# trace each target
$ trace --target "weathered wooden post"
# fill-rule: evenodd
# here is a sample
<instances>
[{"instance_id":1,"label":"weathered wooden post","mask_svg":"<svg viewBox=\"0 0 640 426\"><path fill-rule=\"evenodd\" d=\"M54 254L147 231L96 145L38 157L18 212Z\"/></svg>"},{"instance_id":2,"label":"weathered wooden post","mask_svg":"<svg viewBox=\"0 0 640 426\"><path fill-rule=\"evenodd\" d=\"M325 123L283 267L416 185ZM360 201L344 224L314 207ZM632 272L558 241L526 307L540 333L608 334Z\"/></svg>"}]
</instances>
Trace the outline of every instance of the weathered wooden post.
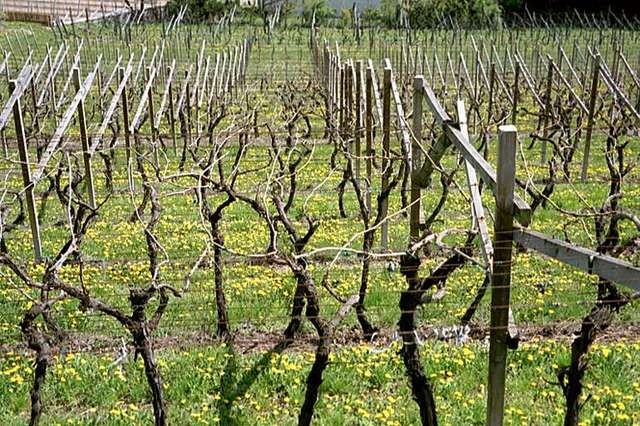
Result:
<instances>
[{"instance_id":1,"label":"weathered wooden post","mask_svg":"<svg viewBox=\"0 0 640 426\"><path fill-rule=\"evenodd\" d=\"M541 150L541 163L545 163L546 161L547 140L549 132L547 130L549 118L552 112L552 104L551 100L552 92L553 74L554 70L553 65L551 58L549 58L549 62L545 95L545 108L543 113L541 126L543 133L543 138Z\"/></svg>"},{"instance_id":2,"label":"weathered wooden post","mask_svg":"<svg viewBox=\"0 0 640 426\"><path fill-rule=\"evenodd\" d=\"M482 202L476 170L466 158L464 163L468 186L471 197L471 204L472 220L473 226L477 228L482 243L480 246L484 261L489 273L491 269L493 257L493 247L487 225L484 209ZM464 138L469 141L466 109L462 100L458 100L456 106L460 131Z\"/></svg>"},{"instance_id":3,"label":"weathered wooden post","mask_svg":"<svg viewBox=\"0 0 640 426\"><path fill-rule=\"evenodd\" d=\"M5 132L5 129L1 129L3 130L0 130L0 137L2 144L3 159L8 159L9 155L9 151L8 144Z\"/></svg>"},{"instance_id":4,"label":"weathered wooden post","mask_svg":"<svg viewBox=\"0 0 640 426\"><path fill-rule=\"evenodd\" d=\"M214 93L217 97L218 93L218 88L219 84L218 82L221 77L220 76L220 72L219 72L221 61L221 57L219 53L216 53L216 63L215 65L213 79L211 84L211 88L210 101Z\"/></svg>"},{"instance_id":5,"label":"weathered wooden post","mask_svg":"<svg viewBox=\"0 0 640 426\"><path fill-rule=\"evenodd\" d=\"M381 191L385 191L388 188L391 174L390 148L391 102L391 74L392 70L390 62L386 57L383 73L383 122L382 167L382 176ZM387 218L388 212L388 197L385 197L381 207L383 220L381 234L381 246L382 250L388 250L388 232L389 226Z\"/></svg>"},{"instance_id":6,"label":"weathered wooden post","mask_svg":"<svg viewBox=\"0 0 640 426\"><path fill-rule=\"evenodd\" d=\"M324 85L326 89L327 95L327 116L329 121L327 123L327 129L326 131L331 141L334 137L333 133L334 113L334 103L332 86L331 73L332 72L331 65L331 56L327 48L325 48L324 73Z\"/></svg>"},{"instance_id":7,"label":"weathered wooden post","mask_svg":"<svg viewBox=\"0 0 640 426\"><path fill-rule=\"evenodd\" d=\"M96 203L93 176L91 156L89 152L89 143L87 131L86 118L84 104L84 98L78 104L77 109L83 156L83 160L85 171L86 186L89 206L94 209L96 208ZM72 70L73 83L77 93L81 87L80 78L80 71L77 67Z\"/></svg>"},{"instance_id":8,"label":"weathered wooden post","mask_svg":"<svg viewBox=\"0 0 640 426\"><path fill-rule=\"evenodd\" d=\"M333 94L331 90L331 64L330 59L331 61L331 56L328 47L325 47L324 53L323 66L323 72L324 84L327 89L330 100L328 104L331 106L331 101Z\"/></svg>"},{"instance_id":9,"label":"weathered wooden post","mask_svg":"<svg viewBox=\"0 0 640 426\"><path fill-rule=\"evenodd\" d=\"M130 128L129 109L127 92L127 88L124 86L121 97L122 104L123 124L124 128L125 144L125 150L127 165L129 168L131 154L130 151ZM125 79L125 69L121 67L119 70L119 78L121 82Z\"/></svg>"},{"instance_id":10,"label":"weathered wooden post","mask_svg":"<svg viewBox=\"0 0 640 426\"><path fill-rule=\"evenodd\" d=\"M346 66L341 64L340 63L339 70L339 130L338 134L343 137L345 132L346 112Z\"/></svg>"},{"instance_id":11,"label":"weathered wooden post","mask_svg":"<svg viewBox=\"0 0 640 426\"><path fill-rule=\"evenodd\" d=\"M40 130L40 125L38 115L38 107L36 91L35 83L34 78L31 78L30 85L30 91L32 100L33 114L33 121L34 127L33 132L39 135L41 128Z\"/></svg>"},{"instance_id":12,"label":"weathered wooden post","mask_svg":"<svg viewBox=\"0 0 640 426\"><path fill-rule=\"evenodd\" d=\"M175 117L173 93L173 79L172 77L167 88L168 92L168 98L169 106L168 104L169 112L169 122L171 135L172 139L172 143L174 154L174 156L177 152L177 145L175 125ZM169 65L167 72L171 75L173 68ZM215 80L213 84L215 85ZM213 88L210 90L214 90Z\"/></svg>"},{"instance_id":13,"label":"weathered wooden post","mask_svg":"<svg viewBox=\"0 0 640 426\"><path fill-rule=\"evenodd\" d=\"M412 143L412 157L411 186L410 209L409 218L411 243L416 242L420 238L421 188L415 181L414 176L421 168L421 148L420 144L422 139L422 116L423 96L424 78L422 75L414 76L413 89L413 123L412 128L413 132Z\"/></svg>"},{"instance_id":14,"label":"weathered wooden post","mask_svg":"<svg viewBox=\"0 0 640 426\"><path fill-rule=\"evenodd\" d=\"M328 70L328 84L330 96L330 101L331 119L333 123L335 120L334 116L335 106L335 66L333 56L331 53L328 53L329 57Z\"/></svg>"},{"instance_id":15,"label":"weathered wooden post","mask_svg":"<svg viewBox=\"0 0 640 426\"><path fill-rule=\"evenodd\" d=\"M488 99L487 116L486 127L492 126L491 125L493 114L494 91L495 87L495 63L491 61L490 69L490 73L489 94Z\"/></svg>"},{"instance_id":16,"label":"weathered wooden post","mask_svg":"<svg viewBox=\"0 0 640 426\"><path fill-rule=\"evenodd\" d=\"M513 125L517 125L517 119L519 91L518 85L520 70L519 62L516 62L515 65L514 79L513 94L513 102L512 117L512 121Z\"/></svg>"},{"instance_id":17,"label":"weathered wooden post","mask_svg":"<svg viewBox=\"0 0 640 426\"><path fill-rule=\"evenodd\" d=\"M369 65L366 70L366 87L365 110L365 114L366 162L366 173L367 183L366 200L368 211L371 212L371 194L372 184L373 156L373 98L373 75L372 77L373 70Z\"/></svg>"},{"instance_id":18,"label":"weathered wooden post","mask_svg":"<svg viewBox=\"0 0 640 426\"><path fill-rule=\"evenodd\" d=\"M199 113L206 94L207 94L207 87L209 72L211 61L210 56L207 56L204 70L203 77L200 84L200 89L198 93L198 97L196 99L197 128L198 134L200 134L201 130L200 113Z\"/></svg>"},{"instance_id":19,"label":"weathered wooden post","mask_svg":"<svg viewBox=\"0 0 640 426\"><path fill-rule=\"evenodd\" d=\"M594 58L593 69L593 76L588 111L586 135L583 156L581 174L581 180L582 182L586 181L588 175L588 171L590 148L594 123L595 109L597 97L598 82L600 71L600 56L597 54Z\"/></svg>"},{"instance_id":20,"label":"weathered wooden post","mask_svg":"<svg viewBox=\"0 0 640 426\"><path fill-rule=\"evenodd\" d=\"M355 101L354 105L355 111L355 164L355 176L357 181L360 182L361 168L361 142L362 120L361 114L362 84L362 61L360 60L356 62L355 73L356 73L355 90Z\"/></svg>"},{"instance_id":21,"label":"weathered wooden post","mask_svg":"<svg viewBox=\"0 0 640 426\"><path fill-rule=\"evenodd\" d=\"M187 76L187 80L185 86L185 100L182 107L186 109L185 118L186 116L186 126L185 143L185 147L191 147L192 135L192 131L191 124L192 126L191 111L191 100L192 96L191 89L191 83ZM225 96L226 91L223 95ZM184 151L183 154L184 157Z\"/></svg>"},{"instance_id":22,"label":"weathered wooden post","mask_svg":"<svg viewBox=\"0 0 640 426\"><path fill-rule=\"evenodd\" d=\"M506 369L508 327L510 300L511 270L513 233L513 221L515 174L516 140L517 131L514 125L506 125L499 128L499 146L497 171L496 204L496 211L494 229L494 252L491 285L492 294L491 305L489 364L487 412L487 426L503 426Z\"/></svg>"},{"instance_id":23,"label":"weathered wooden post","mask_svg":"<svg viewBox=\"0 0 640 426\"><path fill-rule=\"evenodd\" d=\"M352 61L348 61L345 67L345 81L346 85L345 94L346 97L345 102L346 109L345 124L345 130L347 133L346 137L349 139L353 138L353 132L351 128L350 128L353 124L353 98L354 72L354 67ZM353 130L355 130L355 126L353 126Z\"/></svg>"},{"instance_id":24,"label":"weathered wooden post","mask_svg":"<svg viewBox=\"0 0 640 426\"><path fill-rule=\"evenodd\" d=\"M34 186L31 180L31 173L29 163L29 157L26 143L26 139L22 109L20 97L18 97L13 106L13 111L16 134L16 138L19 154L23 180L23 184L25 188L25 196L32 235L34 250L34 257L37 262L42 261L42 253L40 231L34 195ZM12 93L16 88L16 80L9 80L9 89Z\"/></svg>"},{"instance_id":25,"label":"weathered wooden post","mask_svg":"<svg viewBox=\"0 0 640 426\"><path fill-rule=\"evenodd\" d=\"M96 80L98 91L99 96L98 97L98 101L99 109L102 116L104 113L104 101L103 96L101 96L103 88L103 81L102 72L100 68L99 67L96 71Z\"/></svg>"},{"instance_id":26,"label":"weathered wooden post","mask_svg":"<svg viewBox=\"0 0 640 426\"><path fill-rule=\"evenodd\" d=\"M52 111L55 117L56 109L56 103L55 80L55 76L52 63L51 64L51 59L50 54L47 58L47 61L49 72L52 76L49 87L51 107Z\"/></svg>"},{"instance_id":27,"label":"weathered wooden post","mask_svg":"<svg viewBox=\"0 0 640 426\"><path fill-rule=\"evenodd\" d=\"M246 76L248 68L248 63L250 56L251 48L251 44L247 38L245 38L244 43L245 48L244 49L243 54L244 52L243 61L243 73L242 78L243 88L247 87L246 86Z\"/></svg>"},{"instance_id":28,"label":"weathered wooden post","mask_svg":"<svg viewBox=\"0 0 640 426\"><path fill-rule=\"evenodd\" d=\"M230 83L232 91L232 94L235 94L236 92L237 74L236 76L237 71L238 53L238 46L236 46L233 51L233 58L231 66L230 79Z\"/></svg>"},{"instance_id":29,"label":"weathered wooden post","mask_svg":"<svg viewBox=\"0 0 640 426\"><path fill-rule=\"evenodd\" d=\"M238 73L238 83L243 85L244 88L244 86L243 79L244 81L245 64L244 62L246 57L245 48L245 46L244 41L239 47L238 68L237 75Z\"/></svg>"},{"instance_id":30,"label":"weathered wooden post","mask_svg":"<svg viewBox=\"0 0 640 426\"><path fill-rule=\"evenodd\" d=\"M155 166L159 169L159 129L156 128L154 121L155 113L154 105L153 100L153 85L151 85L148 92L147 97L147 104L149 120L151 128L152 146L154 157ZM148 81L150 81L155 78L156 73L156 69L150 66L146 68L146 77Z\"/></svg>"},{"instance_id":31,"label":"weathered wooden post","mask_svg":"<svg viewBox=\"0 0 640 426\"><path fill-rule=\"evenodd\" d=\"M224 96L227 90L226 83L226 78L224 77L228 77L227 65L227 61L228 55L227 51L223 51L223 59L222 63L220 84L219 88L219 92Z\"/></svg>"}]
</instances>

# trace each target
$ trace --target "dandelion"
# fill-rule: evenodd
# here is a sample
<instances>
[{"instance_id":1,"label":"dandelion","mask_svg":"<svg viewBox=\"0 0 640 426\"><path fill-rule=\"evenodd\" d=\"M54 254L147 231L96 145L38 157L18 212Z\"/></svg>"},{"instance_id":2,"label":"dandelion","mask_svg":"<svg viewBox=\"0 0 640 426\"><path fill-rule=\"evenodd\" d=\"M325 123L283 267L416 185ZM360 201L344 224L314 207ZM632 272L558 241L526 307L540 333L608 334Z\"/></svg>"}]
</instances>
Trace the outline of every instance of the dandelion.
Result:
<instances>
[{"instance_id":1,"label":"dandelion","mask_svg":"<svg viewBox=\"0 0 640 426\"><path fill-rule=\"evenodd\" d=\"M24 378L19 374L15 374L9 379L10 383L16 384L17 385L21 385L23 382L24 384Z\"/></svg>"}]
</instances>

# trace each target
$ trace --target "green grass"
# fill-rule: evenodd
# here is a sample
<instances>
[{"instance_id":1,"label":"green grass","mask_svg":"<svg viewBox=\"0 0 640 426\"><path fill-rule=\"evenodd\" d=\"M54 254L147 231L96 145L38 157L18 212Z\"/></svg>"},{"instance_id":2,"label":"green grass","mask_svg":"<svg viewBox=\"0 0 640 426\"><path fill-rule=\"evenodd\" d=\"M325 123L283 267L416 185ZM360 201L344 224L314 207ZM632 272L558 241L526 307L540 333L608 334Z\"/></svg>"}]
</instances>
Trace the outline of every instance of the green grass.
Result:
<instances>
[{"instance_id":1,"label":"green grass","mask_svg":"<svg viewBox=\"0 0 640 426\"><path fill-rule=\"evenodd\" d=\"M164 349L157 352L163 374L171 424L296 424L297 412L304 394L304 378L312 362L312 353L298 352L272 356L262 352L238 355L222 344L181 350ZM150 423L152 419L141 362L127 361L120 366L112 365L112 355L79 354L57 359L44 390L46 404L44 424L98 424L117 425ZM342 348L336 352L327 371L316 413L317 424L402 425L420 423L416 407L411 401L397 342L380 353L365 345ZM475 343L459 346L429 341L422 348L426 373L433 382L441 425L479 425L484 424L484 408L487 350L483 344ZM548 425L561 423L563 412L562 397L558 387L552 383L559 364L567 363L567 342L546 340L528 342L509 357L505 424L524 425ZM640 405L640 375L637 370L639 344L621 341L599 344L593 349L585 384L585 397L590 399L585 406L581 425L633 425L637 419L636 414ZM31 373L30 358L9 353L0 364L0 422L7 425L24 424L28 402L28 377ZM246 381L252 381L252 386L244 390Z\"/></svg>"},{"instance_id":2,"label":"green grass","mask_svg":"<svg viewBox=\"0 0 640 426\"><path fill-rule=\"evenodd\" d=\"M124 381L115 367L108 367L114 356L113 343L128 336L116 322L98 315L79 312L75 301L57 303L55 316L76 338L87 338L97 347L105 346L105 356L82 354L67 362L56 361L45 392L47 423L67 422L121 424L150 422L151 412L140 364L129 360L124 366ZM197 345L198 339L215 330L215 300L212 270L205 266L194 275L190 289L181 299L173 299L156 335L170 346L158 351L167 388L170 415L174 423L215 422L221 415L220 375L225 371L226 351L219 343L179 350L173 345ZM329 368L317 411L318 424L408 424L418 422L416 407L412 404L396 346L378 357L365 345L337 349L338 361ZM146 283L148 276L141 225L126 221L133 208L127 195L112 196L87 235L85 257L107 263L84 267L84 282L94 295L127 310L127 287ZM524 328L577 323L590 309L595 298L594 278L530 252L515 255L512 301L518 325ZM259 265L247 266L230 256L224 274L233 331L257 340L284 329L295 283L288 271ZM486 382L486 347L476 342L459 347L427 340L423 355L426 369L434 381L442 424L481 424L484 417L484 390L481 385ZM513 353L510 359L507 421L516 424L557 424L561 418L562 398L557 387L546 382L554 381L554 366L567 362L568 341L536 343ZM584 424L629 424L640 404L637 397L625 399L639 375L619 373L632 370L638 360L637 343L621 344L606 343L590 357L589 383L595 396L585 406ZM247 391L246 395L230 403L229 415L240 424L294 424L303 393L305 376L311 357L295 352L285 355L296 367L279 374L280 367L269 367ZM190 197L162 197L163 209L158 234L172 261L162 269L163 279L178 287L208 240ZM433 327L455 325L482 281L482 271L470 265L450 277L445 298L420 310L421 323ZM1 424L23 423L28 409L29 353L8 357L0 368ZM312 247L341 246L360 228L354 198L347 198L348 219L336 218L336 194L326 190L309 202L309 210L323 220ZM402 275L387 271L384 264L373 265L367 311L374 323L390 330L399 317L398 298L405 285ZM267 239L262 224L243 204L236 204L226 213L223 229L230 250L250 252L263 250ZM2 305L0 329L7 343L21 340L18 324L27 302L8 282L18 283L5 269L1 271L6 283L0 290ZM330 280L342 295L357 292L359 275L358 258L345 252L331 272ZM44 250L50 257L65 239L66 230L53 224L64 216L53 201L43 221ZM453 226L465 229L468 223L467 203L457 190L448 202L438 230ZM30 263L31 249L27 227L10 235L9 252L18 254L37 276L43 266ZM314 155L322 159L301 174L301 189L326 174L327 147L319 147ZM538 211L533 227L558 236L558 214L551 209ZM391 225L392 247L400 251L405 243L406 221L400 217ZM579 208L573 189L562 186L555 195L568 208ZM259 359L260 354L235 355L240 377ZM639 323L638 307L626 307L616 319L620 325ZM325 316L335 312L338 304L322 289L321 303ZM477 324L488 324L489 310L485 299L476 317ZM597 187L597 191L584 192L595 204L604 195L599 185L587 184L580 188ZM78 283L78 268L64 267L62 278ZM342 333L358 328L354 316L350 314L340 328ZM319 283L327 265L320 261L310 265ZM434 267L444 254L427 259L424 268ZM453 353L473 357L459 365ZM548 290L542 295L535 285L544 281ZM162 186L164 193L176 190L175 185ZM435 198L427 195L424 202L433 205ZM399 208L399 200L395 196L391 206ZM532 399L539 414L529 409ZM239 185L250 187L251 178ZM298 201L293 211L302 212ZM616 356L603 356L608 349ZM359 238L350 246L359 248ZM20 366L18 376L11 369ZM625 404L622 410L612 404Z\"/></svg>"}]
</instances>

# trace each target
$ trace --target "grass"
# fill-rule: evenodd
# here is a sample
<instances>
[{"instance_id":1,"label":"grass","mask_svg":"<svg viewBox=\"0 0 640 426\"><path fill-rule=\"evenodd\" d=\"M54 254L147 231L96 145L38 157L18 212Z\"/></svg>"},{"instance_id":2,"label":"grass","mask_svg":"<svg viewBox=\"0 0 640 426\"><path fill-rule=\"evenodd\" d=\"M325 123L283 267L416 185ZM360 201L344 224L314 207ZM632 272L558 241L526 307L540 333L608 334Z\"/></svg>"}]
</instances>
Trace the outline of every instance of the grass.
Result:
<instances>
[{"instance_id":1,"label":"grass","mask_svg":"<svg viewBox=\"0 0 640 426\"><path fill-rule=\"evenodd\" d=\"M178 350L164 349L158 352L159 363L164 373L165 389L170 408L170 422L176 424L296 424L297 411L303 396L305 375L312 363L312 354L304 351L271 356L260 353L239 355L223 344ZM71 354L58 358L45 388L47 406L44 424L102 424L111 425L146 424L152 422L141 362L129 362L115 366L111 355ZM375 351L368 345L344 347L334 354L323 385L323 396L317 405L317 424L400 425L420 423L416 407L412 404L396 341L390 347ZM554 383L557 366L567 362L567 343L553 340L536 341L525 344L509 358L505 423L516 425L547 425L562 423L563 405L559 389ZM487 347L479 342L456 347L446 343L427 341L422 349L426 372L433 382L442 425L469 424L484 425L484 407ZM640 344L622 340L596 345L593 349L586 381L588 402L585 406L581 425L633 425L639 406L640 375L635 369ZM28 403L28 377L31 371L29 357L9 353L0 364L0 421L7 425L21 424L26 420L24 408ZM242 393L244 380L256 379L252 386ZM263 374L251 375L261 367Z\"/></svg>"}]
</instances>

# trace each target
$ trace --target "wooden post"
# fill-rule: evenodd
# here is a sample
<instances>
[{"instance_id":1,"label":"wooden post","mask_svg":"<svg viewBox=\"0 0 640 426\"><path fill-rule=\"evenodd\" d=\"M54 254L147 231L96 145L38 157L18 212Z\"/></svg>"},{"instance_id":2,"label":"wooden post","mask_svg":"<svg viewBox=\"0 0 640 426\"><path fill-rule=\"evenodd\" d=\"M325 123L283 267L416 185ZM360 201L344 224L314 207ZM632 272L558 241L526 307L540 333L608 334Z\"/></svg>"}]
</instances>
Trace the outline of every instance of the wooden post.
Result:
<instances>
[{"instance_id":1,"label":"wooden post","mask_svg":"<svg viewBox=\"0 0 640 426\"><path fill-rule=\"evenodd\" d=\"M362 61L360 60L356 62L355 73L356 73L355 86L355 99L354 103L355 117L355 160L355 176L357 181L360 182L361 156L361 135L362 125L361 108L362 86Z\"/></svg>"},{"instance_id":2,"label":"wooden post","mask_svg":"<svg viewBox=\"0 0 640 426\"><path fill-rule=\"evenodd\" d=\"M93 209L97 207L95 196L95 191L93 177L91 155L89 152L89 143L87 131L86 118L84 104L84 99L79 102L77 109L79 125L80 129L81 143L83 155L83 160L85 171L86 186L89 206ZM77 67L72 70L73 83L77 93L79 91L81 86L80 79L80 71Z\"/></svg>"},{"instance_id":3,"label":"wooden post","mask_svg":"<svg viewBox=\"0 0 640 426\"><path fill-rule=\"evenodd\" d=\"M480 86L482 86L480 71L482 66L479 52L478 52L476 48L476 61L474 62L473 79L473 101L477 103L480 96ZM477 115L472 115L470 120L473 120L473 130L474 134L478 134L478 130L479 121L481 121L481 114L478 113Z\"/></svg>"},{"instance_id":4,"label":"wooden post","mask_svg":"<svg viewBox=\"0 0 640 426\"><path fill-rule=\"evenodd\" d=\"M36 134L40 134L40 125L38 117L38 108L36 90L34 78L33 77L30 82L30 91L32 100L34 129L33 130Z\"/></svg>"},{"instance_id":5,"label":"wooden post","mask_svg":"<svg viewBox=\"0 0 640 426\"><path fill-rule=\"evenodd\" d=\"M177 152L177 146L175 124L174 101L173 97L173 80L172 78L167 89L169 91L168 95L169 109L169 118L170 130L172 139L172 143L174 154L174 156ZM169 66L167 72L171 73L170 72L171 67ZM215 81L214 79L213 85L215 85Z\"/></svg>"},{"instance_id":6,"label":"wooden post","mask_svg":"<svg viewBox=\"0 0 640 426\"><path fill-rule=\"evenodd\" d=\"M227 56L227 52L225 51L222 56L222 64L220 72L220 78L219 82L218 93L224 95L226 89L224 85L225 78L227 71L226 72Z\"/></svg>"},{"instance_id":7,"label":"wooden post","mask_svg":"<svg viewBox=\"0 0 640 426\"><path fill-rule=\"evenodd\" d=\"M513 95L512 123L513 125L517 125L517 117L518 99L519 95L518 84L520 69L519 63L517 61L515 64L514 78Z\"/></svg>"},{"instance_id":8,"label":"wooden post","mask_svg":"<svg viewBox=\"0 0 640 426\"><path fill-rule=\"evenodd\" d=\"M541 163L546 163L547 138L549 133L547 130L548 120L552 110L552 104L551 100L552 92L553 74L554 70L552 61L549 57L549 62L547 78L547 82L545 94L545 107L544 114L542 118L542 124L543 138L541 150Z\"/></svg>"},{"instance_id":9,"label":"wooden post","mask_svg":"<svg viewBox=\"0 0 640 426\"><path fill-rule=\"evenodd\" d=\"M342 137L344 137L345 130L346 112L346 66L340 64L339 73L339 130L338 134Z\"/></svg>"},{"instance_id":10,"label":"wooden post","mask_svg":"<svg viewBox=\"0 0 640 426\"><path fill-rule=\"evenodd\" d=\"M413 91L413 123L412 152L411 190L410 207L409 221L410 227L410 243L417 242L420 236L421 193L421 189L414 179L414 174L419 172L421 165L421 149L420 145L422 138L422 116L423 96L424 78L422 75L414 76Z\"/></svg>"},{"instance_id":11,"label":"wooden post","mask_svg":"<svg viewBox=\"0 0 640 426\"><path fill-rule=\"evenodd\" d=\"M8 159L9 157L9 153L8 144L5 132L5 129L1 129L3 130L0 130L0 137L2 144L3 157L4 159Z\"/></svg>"},{"instance_id":12,"label":"wooden post","mask_svg":"<svg viewBox=\"0 0 640 426\"><path fill-rule=\"evenodd\" d=\"M516 138L517 132L515 126L511 125L499 127L499 147L497 169L496 206L496 215L494 229L494 253L491 284L492 290L491 309L488 389L487 412L487 426L502 426L503 422L506 370L507 360L507 345L509 314L513 231L514 192L515 176Z\"/></svg>"},{"instance_id":13,"label":"wooden post","mask_svg":"<svg viewBox=\"0 0 640 426\"><path fill-rule=\"evenodd\" d=\"M99 110L102 117L104 114L104 101L103 96L101 96L103 88L103 82L102 73L99 67L96 71L96 81L98 89L99 98L98 100Z\"/></svg>"},{"instance_id":14,"label":"wooden post","mask_svg":"<svg viewBox=\"0 0 640 426\"><path fill-rule=\"evenodd\" d=\"M487 116L486 127L491 126L493 115L493 104L495 84L495 74L496 72L495 67L495 63L492 62L490 65L490 73L489 94L487 112Z\"/></svg>"},{"instance_id":15,"label":"wooden post","mask_svg":"<svg viewBox=\"0 0 640 426\"><path fill-rule=\"evenodd\" d=\"M349 128L353 123L353 89L354 81L353 77L354 73L354 68L353 64L350 60L345 67L345 81L346 85L345 92L346 99L345 100L346 111L345 124L346 125L345 130L347 133L347 138L349 139L353 138L353 131Z\"/></svg>"},{"instance_id":16,"label":"wooden post","mask_svg":"<svg viewBox=\"0 0 640 426\"><path fill-rule=\"evenodd\" d=\"M231 93L235 95L235 89L237 77L236 76L237 69L238 51L238 47L236 46L233 51L230 70L230 79Z\"/></svg>"},{"instance_id":17,"label":"wooden post","mask_svg":"<svg viewBox=\"0 0 640 426\"><path fill-rule=\"evenodd\" d=\"M381 191L385 191L388 187L391 174L390 147L391 103L391 76L392 68L389 60L385 58L385 64L383 74L383 121L382 172L382 178ZM382 250L387 250L388 246L388 230L389 226L386 218L388 214L388 197L385 197L381 207L383 220L381 234L381 244Z\"/></svg>"},{"instance_id":18,"label":"wooden post","mask_svg":"<svg viewBox=\"0 0 640 426\"><path fill-rule=\"evenodd\" d=\"M250 44L248 39L244 39L244 44L243 69L242 80L243 88L247 87L246 86L246 78L248 66L248 63L251 50L251 44Z\"/></svg>"},{"instance_id":19,"label":"wooden post","mask_svg":"<svg viewBox=\"0 0 640 426\"><path fill-rule=\"evenodd\" d=\"M239 48L238 65L237 76L237 80L238 84L243 84L243 79L245 66L244 62L245 56L246 58L245 51L245 46L244 41L240 44Z\"/></svg>"},{"instance_id":20,"label":"wooden post","mask_svg":"<svg viewBox=\"0 0 640 426\"><path fill-rule=\"evenodd\" d=\"M493 255L493 247L487 225L476 171L469 161L465 159L464 163L471 202L472 224L478 230L481 242L480 246L485 265L489 271L492 265ZM469 140L466 110L462 100L458 100L456 105L459 125L462 136Z\"/></svg>"},{"instance_id":21,"label":"wooden post","mask_svg":"<svg viewBox=\"0 0 640 426\"><path fill-rule=\"evenodd\" d=\"M336 129L338 135L341 130L341 116L341 76L342 78L341 69L341 65L334 56L333 75L332 79L333 85L334 111L336 123Z\"/></svg>"},{"instance_id":22,"label":"wooden post","mask_svg":"<svg viewBox=\"0 0 640 426\"><path fill-rule=\"evenodd\" d=\"M191 117L192 119L191 110L191 96L192 98L191 89L191 84L189 80L186 82L185 93L185 101L183 104L183 108L186 108L186 112L185 115L186 119L186 123L185 146L191 147L192 135L192 130L191 126L192 122ZM227 94L225 91L223 95Z\"/></svg>"},{"instance_id":23,"label":"wooden post","mask_svg":"<svg viewBox=\"0 0 640 426\"><path fill-rule=\"evenodd\" d=\"M218 93L218 86L219 86L218 82L221 77L220 78L219 70L221 61L220 60L220 54L216 52L216 64L214 69L214 73L210 91L211 93L209 97L209 101L210 103L214 93L217 97Z\"/></svg>"},{"instance_id":24,"label":"wooden post","mask_svg":"<svg viewBox=\"0 0 640 426\"><path fill-rule=\"evenodd\" d=\"M593 79L592 81L589 105L587 121L587 126L581 173L581 180L582 182L586 181L588 175L588 171L590 148L594 123L594 118L598 86L598 81L600 70L600 56L596 55L594 59Z\"/></svg>"},{"instance_id":25,"label":"wooden post","mask_svg":"<svg viewBox=\"0 0 640 426\"><path fill-rule=\"evenodd\" d=\"M206 86L209 68L210 66L210 56L207 56L206 62L202 78L199 82L199 86L198 90L194 94L195 98L194 102L195 106L196 122L196 129L198 134L202 133L201 132L200 113L201 102L202 103L204 95L206 92ZM197 76L200 76L199 70ZM151 107L151 100L150 105Z\"/></svg>"},{"instance_id":26,"label":"wooden post","mask_svg":"<svg viewBox=\"0 0 640 426\"><path fill-rule=\"evenodd\" d=\"M373 86L373 71L371 67L367 67L366 74L366 87L365 110L365 122L366 152L366 169L367 185L366 200L368 211L371 212L371 194L372 186L373 152L372 148L373 142Z\"/></svg>"},{"instance_id":27,"label":"wooden post","mask_svg":"<svg viewBox=\"0 0 640 426\"><path fill-rule=\"evenodd\" d=\"M23 182L25 189L25 196L32 235L34 250L34 257L37 262L42 261L42 253L40 231L35 201L34 194L34 187L31 181L31 173L29 163L29 157L27 148L22 109L19 97L14 104L13 111L15 125L17 146L18 146ZM17 83L12 79L9 83L9 91L14 92Z\"/></svg>"},{"instance_id":28,"label":"wooden post","mask_svg":"<svg viewBox=\"0 0 640 426\"><path fill-rule=\"evenodd\" d=\"M51 107L54 117L56 113L56 103L55 80L55 76L53 73L53 66L51 62L51 59L50 54L47 58L47 62L49 70L52 76L49 87Z\"/></svg>"},{"instance_id":29,"label":"wooden post","mask_svg":"<svg viewBox=\"0 0 640 426\"><path fill-rule=\"evenodd\" d=\"M147 95L148 111L148 115L150 119L151 130L152 140L152 146L154 157L155 166L159 169L159 150L158 146L159 142L159 130L155 128L154 119L155 115L154 110L155 112L153 101L153 86L151 86L149 90ZM155 79L156 74L154 69L153 71L150 65L145 71L147 80Z\"/></svg>"},{"instance_id":30,"label":"wooden post","mask_svg":"<svg viewBox=\"0 0 640 426\"><path fill-rule=\"evenodd\" d=\"M129 167L131 154L130 151L130 126L128 100L126 86L123 91L121 96L122 102L123 124L124 128L125 144L125 151L126 155L127 167ZM125 75L125 70L121 67L119 70L119 78L121 82L124 79Z\"/></svg>"},{"instance_id":31,"label":"wooden post","mask_svg":"<svg viewBox=\"0 0 640 426\"><path fill-rule=\"evenodd\" d=\"M325 47L323 58L323 73L324 85L327 89L328 95L330 99L329 104L330 106L332 96L330 78L330 54L329 49Z\"/></svg>"}]
</instances>

